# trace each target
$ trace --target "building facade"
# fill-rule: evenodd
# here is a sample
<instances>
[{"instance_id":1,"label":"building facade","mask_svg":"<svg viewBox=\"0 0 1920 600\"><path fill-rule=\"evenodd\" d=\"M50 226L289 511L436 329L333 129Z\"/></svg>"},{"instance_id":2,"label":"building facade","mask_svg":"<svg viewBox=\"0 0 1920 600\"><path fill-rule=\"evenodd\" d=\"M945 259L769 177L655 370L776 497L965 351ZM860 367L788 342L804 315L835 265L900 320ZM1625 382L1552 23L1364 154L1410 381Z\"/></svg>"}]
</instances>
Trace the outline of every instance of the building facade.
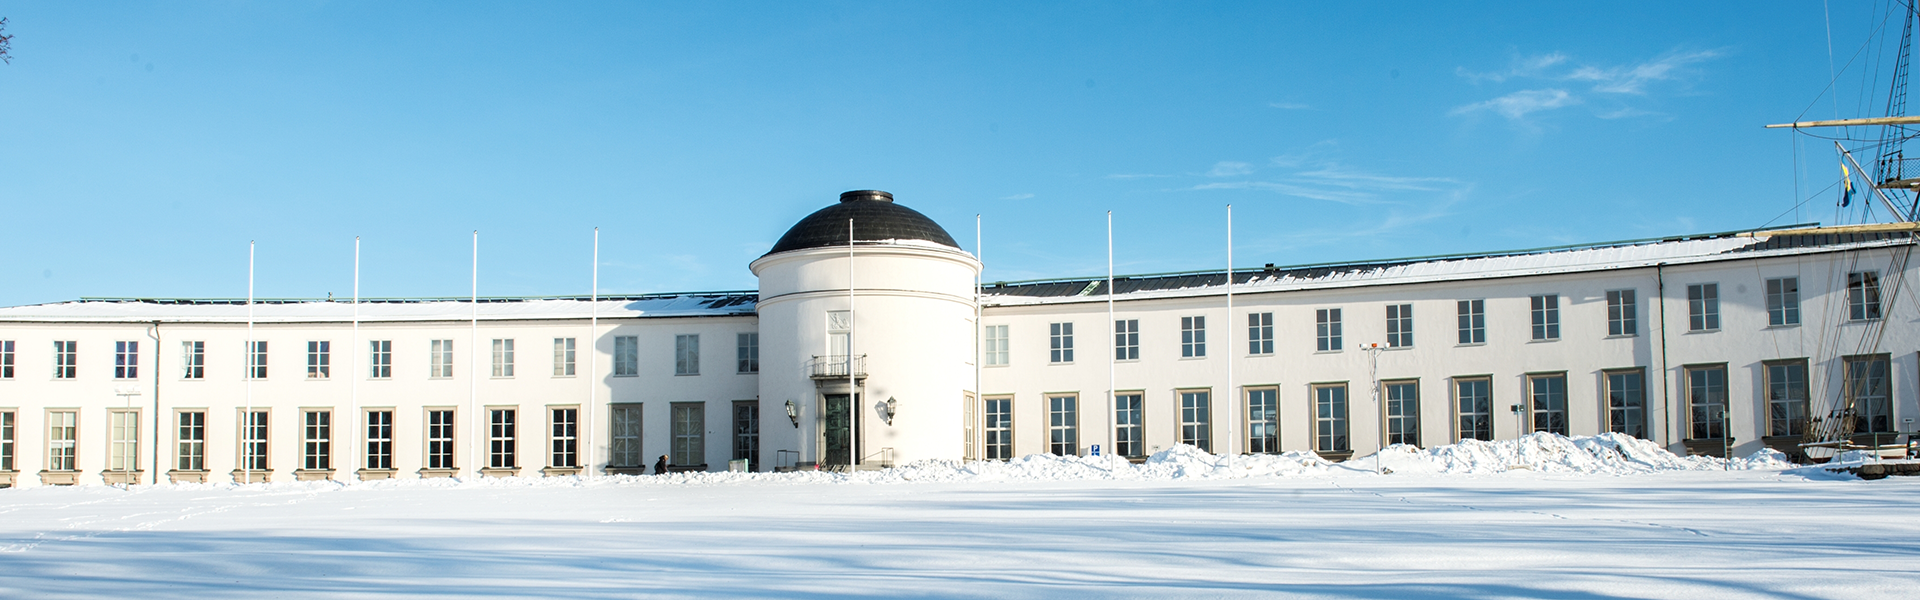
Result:
<instances>
[{"instance_id":1,"label":"building facade","mask_svg":"<svg viewBox=\"0 0 1920 600\"><path fill-rule=\"evenodd\" d=\"M1508 253L1319 266L977 285L981 264L936 224L882 192L858 191L804 219L750 267L761 283L758 291L593 298L332 301L92 300L0 309L0 486L643 473L663 456L674 468L694 470L874 467L925 459L994 460L1035 453L1143 456L1184 443L1222 454L1311 450L1336 460L1395 444L1430 446L1543 432L1584 436L1611 431L1650 439L1678 453L1745 454L1770 446L1792 452L1809 437L1895 441L1920 417L1920 305L1906 288L1915 241L1910 227L1760 231Z\"/></svg>"}]
</instances>

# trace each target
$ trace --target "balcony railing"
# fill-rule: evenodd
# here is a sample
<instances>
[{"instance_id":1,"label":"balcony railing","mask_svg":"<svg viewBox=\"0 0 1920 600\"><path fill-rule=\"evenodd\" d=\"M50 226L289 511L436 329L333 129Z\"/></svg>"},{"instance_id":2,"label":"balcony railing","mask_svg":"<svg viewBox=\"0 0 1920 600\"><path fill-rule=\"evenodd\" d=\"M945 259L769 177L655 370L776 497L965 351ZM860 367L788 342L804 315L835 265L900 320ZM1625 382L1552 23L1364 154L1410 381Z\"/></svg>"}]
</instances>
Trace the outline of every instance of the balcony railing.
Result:
<instances>
[{"instance_id":1,"label":"balcony railing","mask_svg":"<svg viewBox=\"0 0 1920 600\"><path fill-rule=\"evenodd\" d=\"M808 371L812 379L844 379L849 377L849 367L853 377L860 378L866 377L865 361L866 355L853 356L850 361L847 355L832 355L820 356L811 357L808 363Z\"/></svg>"}]
</instances>

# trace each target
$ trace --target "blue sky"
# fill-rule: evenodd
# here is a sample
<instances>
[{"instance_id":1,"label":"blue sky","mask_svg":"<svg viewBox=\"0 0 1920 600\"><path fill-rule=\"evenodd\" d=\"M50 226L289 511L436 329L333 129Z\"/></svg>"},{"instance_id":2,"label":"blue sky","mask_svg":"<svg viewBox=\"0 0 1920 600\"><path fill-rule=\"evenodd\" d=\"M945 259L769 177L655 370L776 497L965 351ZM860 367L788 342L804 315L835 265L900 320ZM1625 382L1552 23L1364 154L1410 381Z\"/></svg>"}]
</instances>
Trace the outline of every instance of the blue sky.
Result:
<instances>
[{"instance_id":1,"label":"blue sky","mask_svg":"<svg viewBox=\"0 0 1920 600\"><path fill-rule=\"evenodd\" d=\"M91 296L244 297L248 240L257 240L260 297L349 295L354 235L363 236L363 296L466 296L471 230L480 230L482 295L580 294L589 288L591 228L601 227L601 290L613 293L753 289L748 265L794 222L850 189L884 189L943 224L971 250L976 214L984 215L988 281L1104 273L1104 211L1114 210L1118 271L1129 274L1223 267L1226 204L1234 205L1237 264L1251 266L1513 249L1837 219L1826 195L1792 208L1836 179L1831 147L1760 125L1806 118L1879 115L1876 49L1863 53L1824 96L1831 72L1847 65L1885 16L1869 3L1540 3L1536 5L1429 3L393 3L352 2L65 3L0 1L15 55L0 82L0 306Z\"/></svg>"}]
</instances>

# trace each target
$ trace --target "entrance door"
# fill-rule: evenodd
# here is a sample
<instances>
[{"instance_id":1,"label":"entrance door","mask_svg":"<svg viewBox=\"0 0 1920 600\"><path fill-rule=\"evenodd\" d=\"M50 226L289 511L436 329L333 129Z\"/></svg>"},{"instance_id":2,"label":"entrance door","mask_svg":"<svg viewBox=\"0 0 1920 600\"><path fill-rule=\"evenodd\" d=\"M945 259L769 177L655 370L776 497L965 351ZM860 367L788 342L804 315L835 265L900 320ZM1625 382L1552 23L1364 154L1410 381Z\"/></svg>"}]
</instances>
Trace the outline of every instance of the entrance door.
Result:
<instances>
[{"instance_id":1,"label":"entrance door","mask_svg":"<svg viewBox=\"0 0 1920 600\"><path fill-rule=\"evenodd\" d=\"M853 441L849 435L849 426L850 420L856 436L860 427L858 406L859 396L855 395L851 407L846 394L830 394L825 396L825 408L822 421L823 431L823 454L820 458L820 464L830 466L839 466L848 465L851 457L850 449L858 450L851 445Z\"/></svg>"}]
</instances>

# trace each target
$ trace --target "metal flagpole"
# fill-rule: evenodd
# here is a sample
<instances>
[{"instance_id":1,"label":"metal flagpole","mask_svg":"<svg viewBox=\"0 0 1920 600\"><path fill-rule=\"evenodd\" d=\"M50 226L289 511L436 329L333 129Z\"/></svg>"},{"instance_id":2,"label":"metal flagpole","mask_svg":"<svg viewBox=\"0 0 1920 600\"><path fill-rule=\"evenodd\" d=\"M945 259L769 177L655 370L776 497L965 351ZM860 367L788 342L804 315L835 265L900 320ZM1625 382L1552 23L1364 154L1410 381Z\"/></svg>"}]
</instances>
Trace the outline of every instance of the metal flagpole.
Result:
<instances>
[{"instance_id":1,"label":"metal flagpole","mask_svg":"<svg viewBox=\"0 0 1920 600\"><path fill-rule=\"evenodd\" d=\"M254 324L255 252L255 242L250 240L249 245L248 293L247 306L247 336L245 384L245 406L241 419L241 461L244 483L251 483L250 462L248 442L251 433L252 401L252 384L254 377L255 343L253 328Z\"/></svg>"},{"instance_id":2,"label":"metal flagpole","mask_svg":"<svg viewBox=\"0 0 1920 600\"><path fill-rule=\"evenodd\" d=\"M475 427L469 437L469 454L474 476L478 477L480 464L475 449L479 432L484 431L484 427L479 424L480 412L477 403L477 381L476 377L477 361L480 350L478 345L477 318L477 256L478 234L476 229L472 235L472 263L470 300L471 322L469 352L469 386L470 390L469 407Z\"/></svg>"},{"instance_id":3,"label":"metal flagpole","mask_svg":"<svg viewBox=\"0 0 1920 600\"><path fill-rule=\"evenodd\" d=\"M1235 452L1234 420L1240 407L1241 398L1234 386L1233 369L1236 352L1233 334L1235 323L1233 309L1233 275L1232 208L1230 203L1226 208L1227 224L1226 317L1223 329L1226 341L1224 359L1226 363L1226 393L1231 397L1226 407L1224 450L1230 465Z\"/></svg>"},{"instance_id":4,"label":"metal flagpole","mask_svg":"<svg viewBox=\"0 0 1920 600\"><path fill-rule=\"evenodd\" d=\"M353 299L352 303L353 321L352 337L350 343L350 361L343 373L350 379L350 424L355 435L364 432L357 400L357 383L360 378L352 373L358 366L359 320L358 305L359 301L360 237L356 235L354 248ZM346 454L350 461L348 465L359 464L356 455L359 448L357 443L351 443ZM349 469L348 481L357 480L357 469Z\"/></svg>"},{"instance_id":5,"label":"metal flagpole","mask_svg":"<svg viewBox=\"0 0 1920 600\"><path fill-rule=\"evenodd\" d=\"M854 331L855 327L854 300L854 220L849 218L849 259L848 322L847 363L849 382L849 387L847 418L849 442L849 459L848 472L850 477L857 468L858 447L857 424L858 409L856 404L858 387L854 367Z\"/></svg>"},{"instance_id":6,"label":"metal flagpole","mask_svg":"<svg viewBox=\"0 0 1920 600\"><path fill-rule=\"evenodd\" d=\"M1111 426L1107 428L1107 450L1109 454L1117 453L1116 441L1117 417L1117 405L1116 376L1119 344L1118 329L1115 326L1115 334L1110 336L1109 371L1108 409L1107 413ZM1108 270L1106 286L1108 323L1115 324L1114 297L1115 291L1113 286L1114 274L1112 222L1112 211L1108 210L1106 215L1107 241L1107 262Z\"/></svg>"},{"instance_id":7,"label":"metal flagpole","mask_svg":"<svg viewBox=\"0 0 1920 600\"><path fill-rule=\"evenodd\" d=\"M982 363L983 357L982 338L983 324L982 320L983 308L981 304L984 267L984 260L981 245L981 215L976 213L976 241L975 248L976 260L980 265L976 272L975 301L974 361L975 367L975 395L973 400L975 407L984 407L984 394L982 376ZM981 458L985 457L985 436L982 411L978 408L974 408L972 422L966 423L973 431L974 453ZM976 458L971 456L963 458Z\"/></svg>"},{"instance_id":8,"label":"metal flagpole","mask_svg":"<svg viewBox=\"0 0 1920 600\"><path fill-rule=\"evenodd\" d=\"M592 416L597 407L597 366L594 351L597 334L597 294L598 288L597 279L598 257L598 227L593 228L592 270L590 297L590 335L587 341L588 352L590 397L584 418L585 424L580 433L586 449L586 464L584 470L590 478L593 474L595 447L591 444L591 440L588 436L592 430Z\"/></svg>"}]
</instances>

